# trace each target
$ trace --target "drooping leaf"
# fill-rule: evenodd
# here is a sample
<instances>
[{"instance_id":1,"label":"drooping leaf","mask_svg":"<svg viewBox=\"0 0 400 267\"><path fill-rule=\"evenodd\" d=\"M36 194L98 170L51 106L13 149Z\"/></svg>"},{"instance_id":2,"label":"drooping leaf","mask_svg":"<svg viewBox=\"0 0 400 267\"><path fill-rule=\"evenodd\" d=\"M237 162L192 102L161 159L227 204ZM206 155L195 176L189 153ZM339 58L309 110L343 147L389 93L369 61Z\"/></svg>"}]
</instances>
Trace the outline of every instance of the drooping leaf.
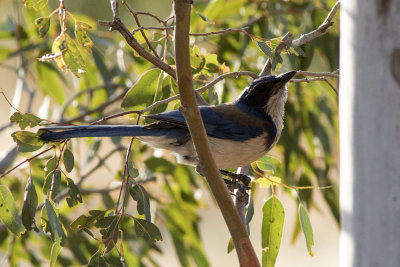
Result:
<instances>
[{"instance_id":1,"label":"drooping leaf","mask_svg":"<svg viewBox=\"0 0 400 267\"><path fill-rule=\"evenodd\" d=\"M212 21L203 14L200 12L196 10L194 10L197 15L204 21L210 23L212 23Z\"/></svg>"},{"instance_id":2,"label":"drooping leaf","mask_svg":"<svg viewBox=\"0 0 400 267\"><path fill-rule=\"evenodd\" d=\"M50 260L50 266L52 267L56 266L58 255L60 254L62 247L59 241L55 242L54 242L51 249Z\"/></svg>"},{"instance_id":3,"label":"drooping leaf","mask_svg":"<svg viewBox=\"0 0 400 267\"><path fill-rule=\"evenodd\" d=\"M19 131L12 133L13 140L17 143L18 147L18 151L23 152L32 152L37 150L41 148L44 144L44 142L39 138L37 134L31 132L25 131Z\"/></svg>"},{"instance_id":4,"label":"drooping leaf","mask_svg":"<svg viewBox=\"0 0 400 267\"><path fill-rule=\"evenodd\" d=\"M137 209L139 214L145 214L145 219L149 221L151 221L150 205L149 201L149 197L146 190L145 189L142 185L138 184L137 184L132 187L132 185L129 189L129 192L131 196L137 203Z\"/></svg>"},{"instance_id":5,"label":"drooping leaf","mask_svg":"<svg viewBox=\"0 0 400 267\"><path fill-rule=\"evenodd\" d=\"M281 240L285 214L283 206L279 200L279 199L273 196L264 204L263 209L262 234L262 267L274 267L275 263L280 247Z\"/></svg>"},{"instance_id":6,"label":"drooping leaf","mask_svg":"<svg viewBox=\"0 0 400 267\"><path fill-rule=\"evenodd\" d=\"M13 123L17 123L22 130L23 130L28 126L32 128L36 126L41 122L43 121L43 120L32 114L28 113L22 114L20 112L16 112L10 117L10 121Z\"/></svg>"},{"instance_id":7,"label":"drooping leaf","mask_svg":"<svg viewBox=\"0 0 400 267\"><path fill-rule=\"evenodd\" d=\"M89 25L85 23L77 21L75 25L75 36L78 43L83 47L90 53L93 45L93 43L92 41L87 34L86 29Z\"/></svg>"},{"instance_id":8,"label":"drooping leaf","mask_svg":"<svg viewBox=\"0 0 400 267\"><path fill-rule=\"evenodd\" d=\"M66 148L63 154L63 161L65 168L67 172L71 172L73 170L74 166L74 156L72 152L67 148Z\"/></svg>"},{"instance_id":9,"label":"drooping leaf","mask_svg":"<svg viewBox=\"0 0 400 267\"><path fill-rule=\"evenodd\" d=\"M129 175L131 178L135 178L139 175L139 171L135 168L134 169L133 163L130 159L128 162L128 171Z\"/></svg>"},{"instance_id":10,"label":"drooping leaf","mask_svg":"<svg viewBox=\"0 0 400 267\"><path fill-rule=\"evenodd\" d=\"M66 178L67 182L67 185L69 190L68 195L69 193L69 197L66 198L67 203L70 208L79 203L83 203L82 196L78 187L71 178Z\"/></svg>"},{"instance_id":11,"label":"drooping leaf","mask_svg":"<svg viewBox=\"0 0 400 267\"><path fill-rule=\"evenodd\" d=\"M57 72L56 68L51 65L47 62L36 62L35 65L39 86L41 90L44 94L49 95L56 103L60 105L64 104L66 98L64 90Z\"/></svg>"},{"instance_id":12,"label":"drooping leaf","mask_svg":"<svg viewBox=\"0 0 400 267\"><path fill-rule=\"evenodd\" d=\"M0 218L1 220L11 232L18 236L20 236L25 230L20 216L19 216L17 208L16 208L14 199L10 191L7 186L1 185L0 186Z\"/></svg>"},{"instance_id":13,"label":"drooping leaf","mask_svg":"<svg viewBox=\"0 0 400 267\"><path fill-rule=\"evenodd\" d=\"M264 42L262 41L256 41L255 43L258 48L269 58L271 58L273 55L272 49Z\"/></svg>"},{"instance_id":14,"label":"drooping leaf","mask_svg":"<svg viewBox=\"0 0 400 267\"><path fill-rule=\"evenodd\" d=\"M160 76L161 71L158 69L151 69L143 74L133 86L129 89L122 102L121 107L125 109L141 109L153 103L154 99L155 92L158 84L158 79Z\"/></svg>"},{"instance_id":15,"label":"drooping leaf","mask_svg":"<svg viewBox=\"0 0 400 267\"><path fill-rule=\"evenodd\" d=\"M51 234L52 239L53 243L58 243L62 246L63 246L66 236L64 229L59 219L58 214L58 209L55 208L54 202L53 202L47 198L45 200L45 204L42 211L42 222L45 226L44 228L45 232L50 232Z\"/></svg>"},{"instance_id":16,"label":"drooping leaf","mask_svg":"<svg viewBox=\"0 0 400 267\"><path fill-rule=\"evenodd\" d=\"M50 189L52 189L51 196L53 198L60 192L61 180L61 171L59 170L54 170L53 172L49 172L46 177L45 180L42 191L43 191L43 194L47 194Z\"/></svg>"},{"instance_id":17,"label":"drooping leaf","mask_svg":"<svg viewBox=\"0 0 400 267\"><path fill-rule=\"evenodd\" d=\"M161 241L162 239L161 233L157 226L150 222L146 220L136 218L134 226L135 230L137 236L142 237L147 241L152 242Z\"/></svg>"},{"instance_id":18,"label":"drooping leaf","mask_svg":"<svg viewBox=\"0 0 400 267\"><path fill-rule=\"evenodd\" d=\"M312 246L314 245L313 237L313 233L311 223L306 210L303 206L304 205L300 204L298 210L300 223L306 240L307 249L310 255L313 256L314 254L312 250Z\"/></svg>"},{"instance_id":19,"label":"drooping leaf","mask_svg":"<svg viewBox=\"0 0 400 267\"><path fill-rule=\"evenodd\" d=\"M33 229L37 230L35 219L36 210L38 203L38 199L35 187L33 182L32 177L29 177L25 189L24 201L22 209L22 213L21 215L23 224L27 230L31 230Z\"/></svg>"}]
</instances>

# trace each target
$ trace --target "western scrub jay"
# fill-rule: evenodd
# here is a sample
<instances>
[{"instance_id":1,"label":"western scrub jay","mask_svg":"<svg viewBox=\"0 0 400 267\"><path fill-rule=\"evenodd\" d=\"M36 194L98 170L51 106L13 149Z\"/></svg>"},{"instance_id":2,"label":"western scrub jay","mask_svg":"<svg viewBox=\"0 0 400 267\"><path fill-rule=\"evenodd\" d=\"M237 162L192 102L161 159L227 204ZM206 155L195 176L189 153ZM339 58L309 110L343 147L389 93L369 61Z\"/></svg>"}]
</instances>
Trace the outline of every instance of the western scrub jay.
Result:
<instances>
[{"instance_id":1,"label":"western scrub jay","mask_svg":"<svg viewBox=\"0 0 400 267\"><path fill-rule=\"evenodd\" d=\"M272 148L279 138L283 127L284 107L287 97L287 90L286 83L296 74L295 70L276 76L267 76L256 79L248 86L234 102L212 106L199 106L200 111L215 162L219 169L234 168L248 165L261 157ZM178 109L158 114L145 116L158 121L144 126L136 125L98 125L76 126L58 126L43 128L44 132L41 136L42 141L58 141L71 138L86 137L134 136L143 142L153 147L169 150L177 156L178 162L199 167L199 163L191 137L183 115Z\"/></svg>"}]
</instances>

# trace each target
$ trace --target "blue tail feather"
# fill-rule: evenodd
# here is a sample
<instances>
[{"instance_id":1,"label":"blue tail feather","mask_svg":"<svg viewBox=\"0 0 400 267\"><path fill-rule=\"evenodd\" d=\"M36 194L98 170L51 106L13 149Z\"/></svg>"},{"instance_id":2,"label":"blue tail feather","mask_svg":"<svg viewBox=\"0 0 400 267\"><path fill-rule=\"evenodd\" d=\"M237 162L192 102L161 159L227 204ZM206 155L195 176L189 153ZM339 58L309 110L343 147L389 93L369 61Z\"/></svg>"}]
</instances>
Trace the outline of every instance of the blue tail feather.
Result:
<instances>
[{"instance_id":1,"label":"blue tail feather","mask_svg":"<svg viewBox=\"0 0 400 267\"><path fill-rule=\"evenodd\" d=\"M165 129L150 129L137 125L89 125L85 126L56 126L54 127L42 128L45 132L40 136L42 140L47 141L57 141L71 138L86 137L95 137L134 136L160 136L165 134Z\"/></svg>"}]
</instances>

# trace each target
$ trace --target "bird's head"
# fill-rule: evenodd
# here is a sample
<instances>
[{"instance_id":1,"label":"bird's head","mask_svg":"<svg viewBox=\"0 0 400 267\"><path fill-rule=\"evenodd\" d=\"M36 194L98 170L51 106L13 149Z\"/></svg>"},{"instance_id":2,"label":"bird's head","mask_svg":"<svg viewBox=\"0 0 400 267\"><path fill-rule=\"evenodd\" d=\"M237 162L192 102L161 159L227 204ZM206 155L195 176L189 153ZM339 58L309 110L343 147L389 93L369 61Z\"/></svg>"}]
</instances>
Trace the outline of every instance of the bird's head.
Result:
<instances>
[{"instance_id":1,"label":"bird's head","mask_svg":"<svg viewBox=\"0 0 400 267\"><path fill-rule=\"evenodd\" d=\"M242 92L237 101L245 104L253 108L262 109L266 110L273 106L282 105L286 102L287 98L287 91L286 84L296 73L296 71L290 71L276 76L272 75L259 78L255 80L246 88Z\"/></svg>"}]
</instances>

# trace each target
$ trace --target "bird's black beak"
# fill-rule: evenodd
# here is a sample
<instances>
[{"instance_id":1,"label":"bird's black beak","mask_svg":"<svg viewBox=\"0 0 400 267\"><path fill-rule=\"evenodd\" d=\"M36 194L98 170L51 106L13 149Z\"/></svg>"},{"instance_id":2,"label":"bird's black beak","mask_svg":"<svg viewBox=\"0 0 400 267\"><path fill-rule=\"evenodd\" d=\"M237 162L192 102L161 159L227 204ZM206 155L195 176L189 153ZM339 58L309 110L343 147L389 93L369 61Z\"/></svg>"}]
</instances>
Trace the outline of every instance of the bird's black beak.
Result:
<instances>
[{"instance_id":1,"label":"bird's black beak","mask_svg":"<svg viewBox=\"0 0 400 267\"><path fill-rule=\"evenodd\" d=\"M276 78L280 79L280 82L282 85L288 82L293 78L296 73L296 71L292 71L288 72L281 74Z\"/></svg>"}]
</instances>

